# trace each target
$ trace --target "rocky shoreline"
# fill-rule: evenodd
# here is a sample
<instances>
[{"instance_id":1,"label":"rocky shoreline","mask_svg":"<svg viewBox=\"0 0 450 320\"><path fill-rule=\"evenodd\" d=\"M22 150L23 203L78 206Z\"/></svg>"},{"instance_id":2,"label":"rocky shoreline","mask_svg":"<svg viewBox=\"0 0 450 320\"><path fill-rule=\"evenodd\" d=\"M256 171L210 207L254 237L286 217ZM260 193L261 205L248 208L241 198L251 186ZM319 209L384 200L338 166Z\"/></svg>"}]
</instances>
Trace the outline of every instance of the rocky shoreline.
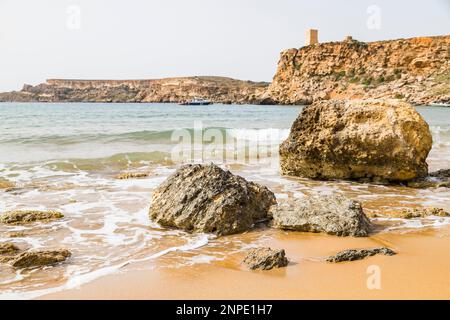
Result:
<instances>
[{"instance_id":1,"label":"rocky shoreline","mask_svg":"<svg viewBox=\"0 0 450 320\"><path fill-rule=\"evenodd\" d=\"M51 79L35 86L26 85L19 91L0 93L0 102L76 102L129 103L183 103L196 97L210 100L214 103L235 104L293 104L306 105L320 100L341 99L398 99L417 105L450 105L450 36L439 36L371 42L367 43L351 39L339 42L319 43L296 49L290 49L282 52L272 83L236 80L231 78L207 76L170 78L149 80L97 80Z\"/></svg>"},{"instance_id":2,"label":"rocky shoreline","mask_svg":"<svg viewBox=\"0 0 450 320\"><path fill-rule=\"evenodd\" d=\"M244 81L223 77L213 77L199 76L197 77L187 77L146 80L86 80L64 79L50 79L45 82L36 86L26 85L19 91L0 93L0 102L81 102L104 103L182 103L197 98L207 99L215 103L232 104L257 104L261 96L266 90L269 84L265 82Z\"/></svg>"},{"instance_id":3,"label":"rocky shoreline","mask_svg":"<svg viewBox=\"0 0 450 320\"><path fill-rule=\"evenodd\" d=\"M282 52L274 78L265 96L265 103L290 104L310 104L317 101L335 99L400 99L415 105L450 104L450 36L425 37L371 42L366 43L351 39L340 42L319 43L297 49L290 49Z\"/></svg>"}]
</instances>

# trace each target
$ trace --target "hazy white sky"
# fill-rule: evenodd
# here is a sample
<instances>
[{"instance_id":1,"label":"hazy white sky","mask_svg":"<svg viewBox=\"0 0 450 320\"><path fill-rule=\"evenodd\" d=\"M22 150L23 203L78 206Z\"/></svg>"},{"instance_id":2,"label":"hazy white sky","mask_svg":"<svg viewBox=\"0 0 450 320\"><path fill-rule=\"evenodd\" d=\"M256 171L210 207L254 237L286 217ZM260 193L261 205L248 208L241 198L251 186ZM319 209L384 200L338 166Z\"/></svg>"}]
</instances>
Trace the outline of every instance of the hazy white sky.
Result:
<instances>
[{"instance_id":1,"label":"hazy white sky","mask_svg":"<svg viewBox=\"0 0 450 320\"><path fill-rule=\"evenodd\" d=\"M342 40L347 34L364 41L431 35L450 34L450 0L369 0L314 0L78 0L0 0L0 91L20 89L24 83L35 84L50 78L125 79L199 75L218 75L244 79L270 81L275 71L280 50L303 46L305 29L318 27L320 42Z\"/></svg>"}]
</instances>

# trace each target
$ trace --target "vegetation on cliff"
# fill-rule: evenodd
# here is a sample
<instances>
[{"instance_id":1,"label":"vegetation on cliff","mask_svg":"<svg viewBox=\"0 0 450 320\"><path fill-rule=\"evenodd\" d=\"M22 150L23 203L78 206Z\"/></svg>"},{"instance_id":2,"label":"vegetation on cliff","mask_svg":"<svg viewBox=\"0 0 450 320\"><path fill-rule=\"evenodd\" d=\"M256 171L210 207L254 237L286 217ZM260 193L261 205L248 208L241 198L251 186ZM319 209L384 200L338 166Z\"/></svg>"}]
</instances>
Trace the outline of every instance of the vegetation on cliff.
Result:
<instances>
[{"instance_id":1,"label":"vegetation on cliff","mask_svg":"<svg viewBox=\"0 0 450 320\"><path fill-rule=\"evenodd\" d=\"M440 36L393 40L365 43L354 40L316 44L296 49L290 49L282 52L277 71L265 97L266 101L282 104L309 104L319 100L338 99L353 99L386 98L403 99L414 104L450 103L450 36Z\"/></svg>"}]
</instances>

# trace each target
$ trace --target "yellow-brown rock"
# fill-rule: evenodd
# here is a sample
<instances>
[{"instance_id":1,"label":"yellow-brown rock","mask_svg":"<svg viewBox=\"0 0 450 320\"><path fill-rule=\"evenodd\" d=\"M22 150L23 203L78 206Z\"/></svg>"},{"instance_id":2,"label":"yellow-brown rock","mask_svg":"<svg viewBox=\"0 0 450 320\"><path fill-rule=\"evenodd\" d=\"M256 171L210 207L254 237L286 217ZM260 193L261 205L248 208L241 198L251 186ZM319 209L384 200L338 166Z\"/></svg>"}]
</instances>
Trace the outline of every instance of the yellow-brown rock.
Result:
<instances>
[{"instance_id":1,"label":"yellow-brown rock","mask_svg":"<svg viewBox=\"0 0 450 320\"><path fill-rule=\"evenodd\" d=\"M0 223L16 225L25 224L37 221L50 221L62 218L65 216L61 213L56 211L50 211L28 210L17 210L15 211L9 211L4 213L0 215Z\"/></svg>"},{"instance_id":2,"label":"yellow-brown rock","mask_svg":"<svg viewBox=\"0 0 450 320\"><path fill-rule=\"evenodd\" d=\"M269 84L265 82L244 81L223 77L186 77L142 80L92 80L70 79L50 79L43 83L35 86L25 85L21 91L0 93L0 101L9 101L70 102L132 102L179 103L188 101L197 97L207 99L215 103L257 103L261 97L266 91Z\"/></svg>"},{"instance_id":3,"label":"yellow-brown rock","mask_svg":"<svg viewBox=\"0 0 450 320\"><path fill-rule=\"evenodd\" d=\"M293 124L289 137L280 147L280 158L282 173L288 175L306 177L316 179L347 179L395 182L406 181L427 175L428 171L426 160L432 145L432 138L428 125L421 116L410 104L396 100L353 100L347 101L331 100L317 102L304 108L302 112Z\"/></svg>"}]
</instances>

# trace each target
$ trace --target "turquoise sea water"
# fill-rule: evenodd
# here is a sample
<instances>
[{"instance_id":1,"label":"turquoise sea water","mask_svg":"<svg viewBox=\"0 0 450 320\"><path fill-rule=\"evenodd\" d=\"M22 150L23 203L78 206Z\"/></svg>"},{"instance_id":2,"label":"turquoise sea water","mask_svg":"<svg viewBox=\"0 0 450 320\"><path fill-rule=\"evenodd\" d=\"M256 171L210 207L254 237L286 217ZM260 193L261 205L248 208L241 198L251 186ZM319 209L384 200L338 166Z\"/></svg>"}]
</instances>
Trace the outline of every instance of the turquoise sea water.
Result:
<instances>
[{"instance_id":1,"label":"turquoise sea water","mask_svg":"<svg viewBox=\"0 0 450 320\"><path fill-rule=\"evenodd\" d=\"M172 160L173 151L183 133L193 137L194 159L196 150L195 135L223 137L226 151L238 152L234 158L229 158L221 165L246 178L264 184L274 191L278 199L298 197L317 192L339 192L362 202L366 211L378 211L420 206L435 206L450 210L450 191L446 188L420 190L396 186L387 186L338 181L323 182L282 177L279 173L276 148L286 137L302 106L267 106L237 105L185 106L173 104L78 104L0 103L0 179L6 179L15 184L15 188L0 191L0 212L19 209L58 210L66 216L60 221L22 226L0 225L0 242L13 242L22 249L53 248L69 248L73 254L69 263L48 269L19 271L0 265L0 298L27 298L73 287L125 268L156 268L160 266L186 266L198 263L211 263L225 259L227 255L264 242L268 238L264 233L253 235L251 243L239 237L217 239L208 235L192 235L179 231L162 229L147 218L153 189L171 174L178 164ZM430 126L434 142L428 161L431 170L450 168L450 108L438 107L417 107ZM406 232L420 228L434 228L450 223L449 219L438 218L426 220L389 221L383 232ZM125 180L114 179L116 174L129 171L149 173L148 178ZM215 161L215 151L202 153L204 162ZM253 146L264 149L256 157ZM247 161L240 154L249 155L254 161Z\"/></svg>"}]
</instances>

